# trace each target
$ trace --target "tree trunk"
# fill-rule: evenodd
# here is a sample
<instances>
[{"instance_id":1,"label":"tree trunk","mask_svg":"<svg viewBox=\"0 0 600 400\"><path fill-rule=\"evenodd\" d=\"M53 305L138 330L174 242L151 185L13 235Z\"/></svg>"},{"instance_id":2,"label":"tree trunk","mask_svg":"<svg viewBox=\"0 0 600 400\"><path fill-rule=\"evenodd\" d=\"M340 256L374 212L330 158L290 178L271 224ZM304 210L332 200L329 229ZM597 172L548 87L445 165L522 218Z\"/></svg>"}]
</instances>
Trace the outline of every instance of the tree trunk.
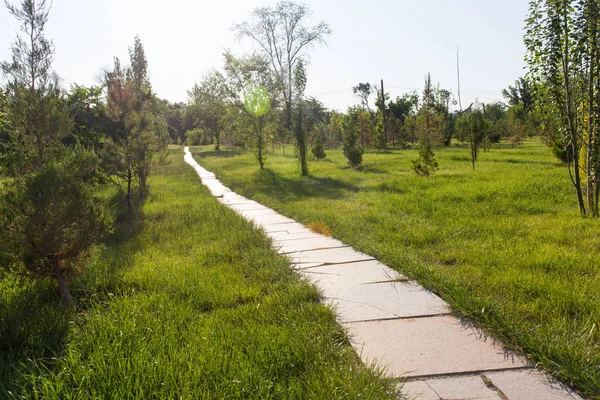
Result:
<instances>
[{"instance_id":1,"label":"tree trunk","mask_svg":"<svg viewBox=\"0 0 600 400\"><path fill-rule=\"evenodd\" d=\"M61 295L63 300L67 306L70 306L74 303L71 296L65 279L63 275L61 270L59 261L54 261L53 271L55 277L58 282Z\"/></svg>"},{"instance_id":2,"label":"tree trunk","mask_svg":"<svg viewBox=\"0 0 600 400\"><path fill-rule=\"evenodd\" d=\"M127 192L126 197L128 212L130 218L133 214L132 198L131 194L132 186L132 173L129 173L128 177L127 188Z\"/></svg>"},{"instance_id":3,"label":"tree trunk","mask_svg":"<svg viewBox=\"0 0 600 400\"><path fill-rule=\"evenodd\" d=\"M574 175L573 183L575 187L580 211L583 216L587 215L581 186L580 169L579 150L578 146L579 142L573 119L572 100L570 84L569 69L568 65L569 61L569 32L567 16L568 14L568 1L563 1L563 8L564 16L563 27L565 40L563 57L562 62L562 66L564 79L565 93L565 104L572 150Z\"/></svg>"}]
</instances>

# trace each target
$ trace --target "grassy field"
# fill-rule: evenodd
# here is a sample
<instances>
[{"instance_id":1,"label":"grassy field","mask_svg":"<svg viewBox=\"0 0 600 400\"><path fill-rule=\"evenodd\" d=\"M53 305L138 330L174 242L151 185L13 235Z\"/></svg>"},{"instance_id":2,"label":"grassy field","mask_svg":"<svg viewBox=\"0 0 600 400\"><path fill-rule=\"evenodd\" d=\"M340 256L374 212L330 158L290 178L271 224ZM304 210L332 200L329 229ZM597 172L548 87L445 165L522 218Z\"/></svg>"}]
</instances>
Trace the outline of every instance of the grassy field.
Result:
<instances>
[{"instance_id":1,"label":"grassy field","mask_svg":"<svg viewBox=\"0 0 600 400\"><path fill-rule=\"evenodd\" d=\"M411 170L410 161L418 157L416 150L393 150L385 154L370 152L364 155L365 164L361 172L348 168L341 151L329 151L327 159L310 163L311 177L299 177L294 155L270 154L265 171L260 171L252 152L227 151L215 152L208 147L192 149L196 160L235 191L252 198L304 223L321 222L329 226L336 237L418 281L450 302L458 314L470 317L514 348L521 350L556 376L575 387L582 393L599 399L600 384L600 221L580 218L566 168L554 159L549 150L535 139L518 148L501 145L481 155L474 172L470 166L469 149L453 147L435 150L441 169L433 178L418 177Z\"/></svg>"},{"instance_id":2,"label":"grassy field","mask_svg":"<svg viewBox=\"0 0 600 400\"><path fill-rule=\"evenodd\" d=\"M139 222L126 224L121 222L97 250L86 274L71 285L79 307L70 311L61 306L56 285L51 282L28 283L16 278L0 275L0 398L88 399L208 399L239 398L318 399L395 398L396 383L361 365L330 309L320 304L317 290L299 279L286 260L273 251L267 238L236 214L218 203L201 184L193 169L183 163L183 153L181 149L171 154L171 164L161 168L151 180L151 193L145 204L138 209Z\"/></svg>"}]
</instances>

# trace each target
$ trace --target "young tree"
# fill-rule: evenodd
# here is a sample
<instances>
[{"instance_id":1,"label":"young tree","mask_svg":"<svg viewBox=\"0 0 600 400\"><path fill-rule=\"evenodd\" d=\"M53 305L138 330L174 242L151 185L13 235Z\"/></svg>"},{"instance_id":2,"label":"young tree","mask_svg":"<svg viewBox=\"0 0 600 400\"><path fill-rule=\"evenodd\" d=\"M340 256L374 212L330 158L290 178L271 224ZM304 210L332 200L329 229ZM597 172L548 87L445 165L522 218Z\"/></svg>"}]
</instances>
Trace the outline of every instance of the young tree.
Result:
<instances>
[{"instance_id":1,"label":"young tree","mask_svg":"<svg viewBox=\"0 0 600 400\"><path fill-rule=\"evenodd\" d=\"M259 165L263 170L266 160L264 130L272 113L270 111L277 106L276 95L279 86L277 79L270 70L266 58L256 55L237 58L228 51L224 53L225 63L224 68L226 72L229 85L232 90L232 101L237 109L236 118L236 124L241 132L245 132L252 144L256 148Z\"/></svg>"},{"instance_id":2,"label":"young tree","mask_svg":"<svg viewBox=\"0 0 600 400\"><path fill-rule=\"evenodd\" d=\"M311 14L306 5L296 3L292 1L280 1L274 8L264 7L254 9L251 21L233 25L233 29L237 34L238 38L249 38L258 44L262 51L268 58L280 84L281 93L285 103L286 111L286 127L291 130L292 124L292 110L294 87L294 69L298 61L304 58L308 49L318 44L325 42L325 37L331 33L329 26L323 21L309 28L304 25L305 21Z\"/></svg>"},{"instance_id":3,"label":"young tree","mask_svg":"<svg viewBox=\"0 0 600 400\"><path fill-rule=\"evenodd\" d=\"M313 144L311 150L313 155L319 160L326 158L326 154L324 149L323 140L323 132L325 128L321 123L313 130Z\"/></svg>"},{"instance_id":4,"label":"young tree","mask_svg":"<svg viewBox=\"0 0 600 400\"><path fill-rule=\"evenodd\" d=\"M342 125L343 141L343 151L345 156L348 160L351 167L355 168L362 164L363 148L358 143L357 125L351 113L349 112Z\"/></svg>"},{"instance_id":5,"label":"young tree","mask_svg":"<svg viewBox=\"0 0 600 400\"><path fill-rule=\"evenodd\" d=\"M9 266L17 270L23 268L32 278L43 278L50 277L56 279L64 302L69 305L73 302L67 283L69 278L77 274L83 269L90 248L99 238L112 221L111 215L104 207L100 199L95 196L93 189L86 181L95 172L98 161L94 153L78 147L59 160L54 159L49 161L36 173L18 176L5 185L3 194L0 198L0 250L10 262Z\"/></svg>"},{"instance_id":6,"label":"young tree","mask_svg":"<svg viewBox=\"0 0 600 400\"><path fill-rule=\"evenodd\" d=\"M127 80L121 68L119 60L115 58L115 66L112 72L107 73L107 115L118 125L118 130L112 133L112 136L105 141L103 162L105 170L113 177L113 181L125 197L129 216L133 216L133 194L145 187L145 180L149 174L153 156L159 146L154 130L154 120L151 110L151 103L138 99L138 91L135 85Z\"/></svg>"},{"instance_id":7,"label":"young tree","mask_svg":"<svg viewBox=\"0 0 600 400\"><path fill-rule=\"evenodd\" d=\"M228 107L231 91L227 85L225 78L219 71L213 69L206 74L200 84L195 84L193 88L188 92L189 101L192 112L195 112L197 120L204 126L214 139L215 143L215 150L220 150L220 137L229 120Z\"/></svg>"},{"instance_id":8,"label":"young tree","mask_svg":"<svg viewBox=\"0 0 600 400\"><path fill-rule=\"evenodd\" d=\"M425 85L423 95L423 104L419 112L417 123L417 128L419 132L420 142L419 159L412 161L412 168L418 175L427 176L433 175L438 168L438 164L435 155L431 149L431 136L440 130L440 122L434 110L435 104L435 98L429 72L425 79Z\"/></svg>"},{"instance_id":9,"label":"young tree","mask_svg":"<svg viewBox=\"0 0 600 400\"><path fill-rule=\"evenodd\" d=\"M296 90L296 99L297 117L296 121L295 134L297 153L298 162L300 170L302 176L308 176L308 165L307 154L308 148L306 135L304 107L303 101L306 84L306 73L303 61L300 59L296 65L294 73L294 83Z\"/></svg>"},{"instance_id":10,"label":"young tree","mask_svg":"<svg viewBox=\"0 0 600 400\"><path fill-rule=\"evenodd\" d=\"M72 123L66 101L50 71L54 49L52 43L45 38L44 30L49 14L49 7L46 1L24 0L20 9L7 3L8 11L22 23L24 37L18 37L12 48L12 61L2 63L2 69L8 78L5 115L6 119L7 152L1 160L3 169L13 177L3 187L3 193L0 197L0 252L9 262L9 268L27 272L34 277L53 277L57 280L62 297L68 305L72 302L67 283L68 275L83 268L84 255L110 222L110 218L93 194L93 189L89 183L97 168L98 162L96 155L76 144L68 148L61 142L71 134Z\"/></svg>"},{"instance_id":11,"label":"young tree","mask_svg":"<svg viewBox=\"0 0 600 400\"><path fill-rule=\"evenodd\" d=\"M556 128L561 137L559 142L563 146L568 163L571 180L576 193L580 214L585 215L599 216L598 206L600 195L600 131L597 126L600 119L600 66L599 41L600 6L596 0L531 0L530 5L530 14L527 20L525 43L528 50L527 61L531 83L537 105L544 117L544 125L550 125Z\"/></svg>"},{"instance_id":12,"label":"young tree","mask_svg":"<svg viewBox=\"0 0 600 400\"><path fill-rule=\"evenodd\" d=\"M264 152L265 142L264 134L265 116L270 110L270 102L269 95L265 88L259 85L253 84L248 84L244 94L244 106L251 120L257 145L257 160L259 161L260 169L263 170L266 160L266 156Z\"/></svg>"},{"instance_id":13,"label":"young tree","mask_svg":"<svg viewBox=\"0 0 600 400\"><path fill-rule=\"evenodd\" d=\"M377 124L375 128L375 138L374 136L375 145L378 151L387 149L387 142L386 131L384 127L383 117L381 112L378 112L376 117L377 119Z\"/></svg>"},{"instance_id":14,"label":"young tree","mask_svg":"<svg viewBox=\"0 0 600 400\"><path fill-rule=\"evenodd\" d=\"M486 133L489 128L489 123L485 119L482 111L476 110L470 112L461 114L456 123L459 136L468 138L470 149L472 165L473 170L475 169L475 165L480 147L486 137Z\"/></svg>"},{"instance_id":15,"label":"young tree","mask_svg":"<svg viewBox=\"0 0 600 400\"><path fill-rule=\"evenodd\" d=\"M370 144L373 136L373 131L374 127L371 120L371 116L370 112L350 109L348 111L348 115L354 114L352 119L356 118L356 126L360 140L360 146L364 153L365 144Z\"/></svg>"}]
</instances>

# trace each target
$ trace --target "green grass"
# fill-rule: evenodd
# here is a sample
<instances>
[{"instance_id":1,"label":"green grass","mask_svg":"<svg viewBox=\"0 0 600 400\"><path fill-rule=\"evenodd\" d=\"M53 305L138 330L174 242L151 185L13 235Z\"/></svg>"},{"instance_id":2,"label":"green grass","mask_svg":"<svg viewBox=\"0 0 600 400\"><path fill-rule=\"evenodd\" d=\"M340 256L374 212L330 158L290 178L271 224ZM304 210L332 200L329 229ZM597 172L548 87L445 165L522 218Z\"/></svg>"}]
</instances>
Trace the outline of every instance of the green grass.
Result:
<instances>
[{"instance_id":1,"label":"green grass","mask_svg":"<svg viewBox=\"0 0 600 400\"><path fill-rule=\"evenodd\" d=\"M417 177L411 169L410 161L417 158L417 150L393 150L384 154L366 153L363 171L349 169L341 151L328 151L327 160L310 163L311 177L299 177L294 156L270 153L266 170L260 171L252 153L235 151L209 152L207 148L194 148L194 155L201 165L214 172L225 185L303 223L322 222L330 227L334 236L418 281L450 302L457 314L469 317L514 348L521 350L556 376L588 396L600 399L600 221L580 218L566 167L555 160L548 149L536 140L530 140L523 147L498 146L487 153L481 153L474 172L470 166L469 149L453 147L436 149L440 170L433 178Z\"/></svg>"},{"instance_id":2,"label":"green grass","mask_svg":"<svg viewBox=\"0 0 600 400\"><path fill-rule=\"evenodd\" d=\"M395 382L361 364L330 309L320 303L318 290L298 278L286 260L275 253L265 235L213 198L201 184L193 169L183 163L183 151L172 152L170 165L161 168L151 179L151 195L138 210L139 222L131 224L120 222L115 230L96 251L85 275L72 284L78 306L76 310L64 309L60 303L57 287L53 282L29 282L7 276L0 276L0 398L88 399L200 399L244 398L317 399L396 398Z\"/></svg>"}]
</instances>

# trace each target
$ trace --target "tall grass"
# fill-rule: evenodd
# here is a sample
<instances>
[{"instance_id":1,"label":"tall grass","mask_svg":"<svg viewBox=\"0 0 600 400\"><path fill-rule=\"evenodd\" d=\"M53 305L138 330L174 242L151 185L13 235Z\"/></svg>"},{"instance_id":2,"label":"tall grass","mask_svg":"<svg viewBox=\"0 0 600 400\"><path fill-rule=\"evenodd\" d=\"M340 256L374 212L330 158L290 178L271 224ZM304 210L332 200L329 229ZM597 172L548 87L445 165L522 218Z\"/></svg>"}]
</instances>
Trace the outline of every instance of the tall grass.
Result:
<instances>
[{"instance_id":1,"label":"tall grass","mask_svg":"<svg viewBox=\"0 0 600 400\"><path fill-rule=\"evenodd\" d=\"M236 192L250 197L304 223L320 222L330 227L334 236L415 279L450 302L458 314L468 316L501 338L510 346L521 350L565 382L575 386L580 392L597 399L600 394L600 221L580 218L566 167L554 159L549 150L536 140L531 140L521 147L500 146L480 155L474 172L471 167L468 149L455 147L435 149L441 170L432 178L418 177L411 171L410 160L417 158L416 150L393 150L383 154L366 153L363 171L350 169L340 151L329 151L327 160L311 162L311 177L303 178L298 175L294 158L280 154L270 155L266 171L259 171L251 153L232 152L210 153L201 148L194 149L196 159Z\"/></svg>"},{"instance_id":2,"label":"tall grass","mask_svg":"<svg viewBox=\"0 0 600 400\"><path fill-rule=\"evenodd\" d=\"M191 168L183 163L182 151L174 151L169 165L161 168L152 179L150 197L137 211L139 219L133 223L121 221L97 251L85 275L72 285L79 306L76 311L68 311L61 306L55 285L50 282L30 283L6 276L1 280L0 327L0 397L13 398L85 399L90 398L196 399L203 398L281 398L290 399L393 398L397 395L394 382L361 365L331 311L320 303L317 290L297 277L286 260L272 250L268 239L240 217L211 197Z\"/></svg>"}]
</instances>

